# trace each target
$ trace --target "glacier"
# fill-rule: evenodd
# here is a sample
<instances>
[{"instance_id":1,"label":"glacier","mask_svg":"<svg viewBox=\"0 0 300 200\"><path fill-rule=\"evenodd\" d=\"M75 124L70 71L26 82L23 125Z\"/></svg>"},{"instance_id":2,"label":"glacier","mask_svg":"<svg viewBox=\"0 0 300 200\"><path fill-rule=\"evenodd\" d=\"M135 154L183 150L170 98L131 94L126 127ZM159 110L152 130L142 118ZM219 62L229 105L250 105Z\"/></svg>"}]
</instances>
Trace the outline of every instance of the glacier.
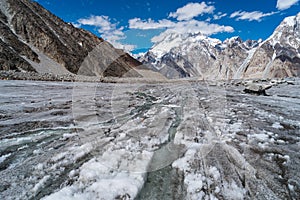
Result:
<instances>
[{"instance_id":1,"label":"glacier","mask_svg":"<svg viewBox=\"0 0 300 200\"><path fill-rule=\"evenodd\" d=\"M25 81L0 81L0 174L1 180L0 199L184 199L298 199L300 195L299 157L300 141L300 106L299 79L293 79L273 86L268 92L268 96L258 96L242 93L243 86L232 82L180 81L156 84L147 83L72 83Z\"/></svg>"}]
</instances>

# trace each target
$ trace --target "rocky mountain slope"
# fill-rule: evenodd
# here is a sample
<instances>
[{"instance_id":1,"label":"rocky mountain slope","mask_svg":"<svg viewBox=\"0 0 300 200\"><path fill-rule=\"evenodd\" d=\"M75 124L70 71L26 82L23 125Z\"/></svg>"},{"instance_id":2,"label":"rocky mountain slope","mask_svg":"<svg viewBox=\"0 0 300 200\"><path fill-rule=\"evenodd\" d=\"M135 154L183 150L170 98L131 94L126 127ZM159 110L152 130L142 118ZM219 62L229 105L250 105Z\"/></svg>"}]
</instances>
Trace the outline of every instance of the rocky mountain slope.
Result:
<instances>
[{"instance_id":1,"label":"rocky mountain slope","mask_svg":"<svg viewBox=\"0 0 300 200\"><path fill-rule=\"evenodd\" d=\"M255 52L251 58L248 64L240 77L242 78L263 77L268 78L277 77L296 76L300 77L300 13L296 16L288 17L284 19L282 23L278 26L274 32L267 40L263 42L260 46Z\"/></svg>"},{"instance_id":2,"label":"rocky mountain slope","mask_svg":"<svg viewBox=\"0 0 300 200\"><path fill-rule=\"evenodd\" d=\"M34 71L36 72L58 74L79 73L85 75L116 76L122 76L125 74L129 76L138 76L138 73L131 69L141 64L129 55L120 50L115 49L112 45L102 39L97 37L89 32L82 29L75 28L72 24L66 23L42 7L38 3L28 0L0 0L0 70ZM97 52L98 57L94 57Z\"/></svg>"},{"instance_id":3,"label":"rocky mountain slope","mask_svg":"<svg viewBox=\"0 0 300 200\"><path fill-rule=\"evenodd\" d=\"M250 50L258 46L259 43L255 41L250 41L242 42L239 37L235 37L222 42L220 40L207 37L201 34L188 34L184 35L176 33L169 35L161 42L155 45L141 60L145 64L151 64L157 68L164 75L169 78L196 77L200 77L206 79L223 79L232 78L234 74L242 64L247 57Z\"/></svg>"},{"instance_id":4,"label":"rocky mountain slope","mask_svg":"<svg viewBox=\"0 0 300 200\"><path fill-rule=\"evenodd\" d=\"M168 35L161 41L156 44L139 60L150 67L155 68L161 73L169 78L198 77L202 79L221 79L260 78L268 78L292 76L299 76L300 65L299 62L300 56L299 52L300 44L300 12L297 16L289 17L284 20L266 41L253 41L251 40L243 41L238 37L234 37L223 41L207 37L201 34L185 34L185 35L174 33Z\"/></svg>"}]
</instances>

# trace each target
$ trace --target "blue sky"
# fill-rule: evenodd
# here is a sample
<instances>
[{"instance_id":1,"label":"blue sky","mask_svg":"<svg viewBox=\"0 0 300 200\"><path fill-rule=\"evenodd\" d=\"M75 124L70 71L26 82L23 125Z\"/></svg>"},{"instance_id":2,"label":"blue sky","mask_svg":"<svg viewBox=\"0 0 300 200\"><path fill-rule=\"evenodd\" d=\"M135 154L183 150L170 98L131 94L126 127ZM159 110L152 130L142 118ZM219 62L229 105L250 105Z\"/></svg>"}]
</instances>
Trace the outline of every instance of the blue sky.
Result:
<instances>
[{"instance_id":1,"label":"blue sky","mask_svg":"<svg viewBox=\"0 0 300 200\"><path fill-rule=\"evenodd\" d=\"M117 47L125 49L135 53L146 51L156 42L162 39L164 35L170 32L187 33L196 33L201 32L205 35L223 40L233 36L240 36L243 40L252 39L264 39L268 38L283 19L288 16L295 15L300 11L300 0L213 0L207 1L173 0L171 1L161 0L76 0L35 0L53 13L67 22L71 22L76 26L86 29L107 40Z\"/></svg>"}]
</instances>

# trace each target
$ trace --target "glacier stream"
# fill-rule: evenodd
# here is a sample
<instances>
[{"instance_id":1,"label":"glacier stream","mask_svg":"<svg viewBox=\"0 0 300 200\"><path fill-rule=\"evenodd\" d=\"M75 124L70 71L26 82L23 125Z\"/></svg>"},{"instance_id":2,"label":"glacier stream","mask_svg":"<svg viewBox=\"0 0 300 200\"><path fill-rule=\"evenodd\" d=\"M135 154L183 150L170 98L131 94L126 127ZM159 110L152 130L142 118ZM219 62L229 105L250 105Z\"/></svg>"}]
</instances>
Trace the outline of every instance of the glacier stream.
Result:
<instances>
[{"instance_id":1,"label":"glacier stream","mask_svg":"<svg viewBox=\"0 0 300 200\"><path fill-rule=\"evenodd\" d=\"M0 81L0 199L115 199L242 199L300 199L300 81L296 80L291 84L284 83L274 86L267 92L269 96L256 96L243 93L243 87L230 84L215 84L207 82L179 82L159 84L126 83L120 84L96 83L73 83L22 81Z\"/></svg>"}]
</instances>

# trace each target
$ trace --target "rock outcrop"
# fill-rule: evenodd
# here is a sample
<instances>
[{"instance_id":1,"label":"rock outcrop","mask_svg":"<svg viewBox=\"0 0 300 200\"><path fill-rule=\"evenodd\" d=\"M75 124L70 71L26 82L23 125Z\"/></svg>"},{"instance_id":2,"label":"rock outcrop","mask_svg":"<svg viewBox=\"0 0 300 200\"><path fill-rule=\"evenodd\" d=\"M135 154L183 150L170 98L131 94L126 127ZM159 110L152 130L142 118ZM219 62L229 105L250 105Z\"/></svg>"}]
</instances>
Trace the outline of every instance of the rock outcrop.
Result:
<instances>
[{"instance_id":1,"label":"rock outcrop","mask_svg":"<svg viewBox=\"0 0 300 200\"><path fill-rule=\"evenodd\" d=\"M266 90L270 89L272 86L273 85L257 84L252 83L247 85L246 86L244 90L244 92L252 94L261 95L265 95L266 97L267 93L266 95Z\"/></svg>"}]
</instances>

